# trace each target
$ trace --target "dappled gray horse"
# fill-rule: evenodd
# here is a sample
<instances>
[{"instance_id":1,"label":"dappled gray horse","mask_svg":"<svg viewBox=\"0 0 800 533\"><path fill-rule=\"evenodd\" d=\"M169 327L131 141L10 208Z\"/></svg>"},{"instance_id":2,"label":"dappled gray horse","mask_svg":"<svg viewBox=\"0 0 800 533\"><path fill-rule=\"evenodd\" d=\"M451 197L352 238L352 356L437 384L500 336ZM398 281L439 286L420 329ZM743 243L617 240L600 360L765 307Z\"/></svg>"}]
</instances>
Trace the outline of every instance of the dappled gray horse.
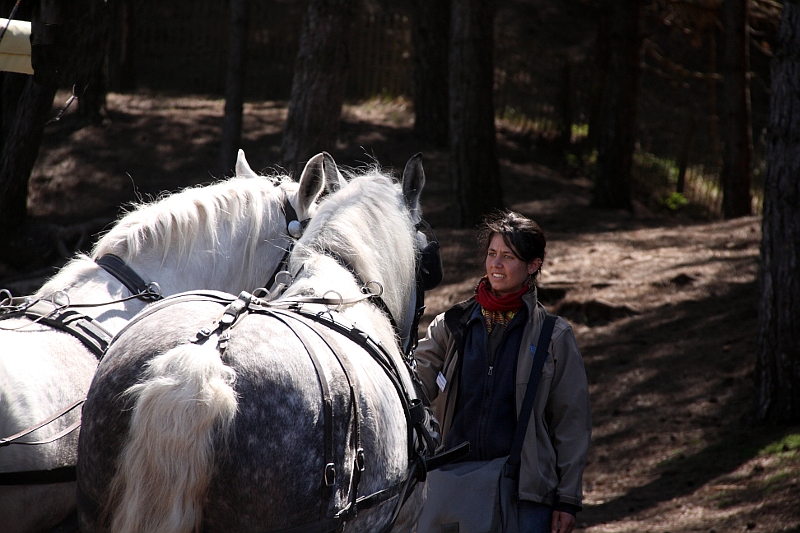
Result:
<instances>
[{"instance_id":1,"label":"dappled gray horse","mask_svg":"<svg viewBox=\"0 0 800 533\"><path fill-rule=\"evenodd\" d=\"M285 177L269 178L256 176L240 151L236 177L210 186L191 188L138 207L119 220L98 242L90 256L81 256L70 262L29 299L11 299L9 293L0 293L0 505L0 529L5 533L39 532L63 521L76 510L75 470L80 407L106 344L144 305L160 296L201 288L238 292L270 284L270 279L286 255L291 241L286 229L289 219L307 219L315 213L315 202L325 186L325 169L331 174L327 182L336 189L340 178L330 156L321 154L310 160L298 183ZM52 417L52 422L36 428Z\"/></svg>"},{"instance_id":2,"label":"dappled gray horse","mask_svg":"<svg viewBox=\"0 0 800 533\"><path fill-rule=\"evenodd\" d=\"M411 531L424 497L417 476L422 443L413 374L397 343L411 328L418 256L426 238L414 226L420 222L419 197L425 182L419 155L406 165L401 186L375 168L357 177L324 200L291 254L288 271L293 280L285 294L273 301L204 292L184 294L153 305L133 321L113 342L93 381L84 410L85 423L80 436L78 472L80 524L84 532L195 532L337 531L346 522L348 531Z\"/></svg>"}]
</instances>

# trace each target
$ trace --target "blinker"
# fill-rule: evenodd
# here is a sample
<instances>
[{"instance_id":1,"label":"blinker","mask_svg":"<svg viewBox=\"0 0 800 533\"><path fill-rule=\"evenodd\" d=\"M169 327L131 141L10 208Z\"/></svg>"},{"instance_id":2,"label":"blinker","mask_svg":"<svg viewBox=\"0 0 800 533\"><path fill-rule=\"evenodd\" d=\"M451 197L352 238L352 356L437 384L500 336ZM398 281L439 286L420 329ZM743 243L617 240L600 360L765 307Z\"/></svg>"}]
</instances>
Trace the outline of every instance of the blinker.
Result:
<instances>
[{"instance_id":1,"label":"blinker","mask_svg":"<svg viewBox=\"0 0 800 533\"><path fill-rule=\"evenodd\" d=\"M432 229L426 221L421 220L419 225L424 225L433 234L433 238L420 252L419 279L420 285L424 291L432 290L440 284L443 278L443 267L440 252L440 246Z\"/></svg>"}]
</instances>

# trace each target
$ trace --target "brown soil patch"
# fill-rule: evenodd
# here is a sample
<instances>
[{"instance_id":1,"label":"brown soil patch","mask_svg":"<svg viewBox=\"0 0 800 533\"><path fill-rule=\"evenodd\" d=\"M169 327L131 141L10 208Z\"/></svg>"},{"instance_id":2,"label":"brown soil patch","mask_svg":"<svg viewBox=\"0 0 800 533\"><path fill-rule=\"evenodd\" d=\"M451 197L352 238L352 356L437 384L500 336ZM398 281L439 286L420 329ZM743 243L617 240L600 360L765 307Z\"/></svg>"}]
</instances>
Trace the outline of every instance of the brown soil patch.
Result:
<instances>
[{"instance_id":1,"label":"brown soil patch","mask_svg":"<svg viewBox=\"0 0 800 533\"><path fill-rule=\"evenodd\" d=\"M589 205L591 183L583 177L566 177L544 163L547 153L528 140L502 128L498 135L507 205L537 220L549 235L548 255L540 282L543 301L572 322L582 349L591 388L594 426L593 443L585 476L585 509L578 517L578 530L587 532L800 531L800 428L758 428L752 422L760 218L752 217L728 221L708 221L638 208L635 214L593 210ZM110 95L107 126L78 128L69 112L61 122L49 127L31 183L30 208L32 215L65 225L93 219L111 222L125 203L225 176L215 169L223 104L222 100ZM481 270L473 231L453 228L447 153L424 145L413 137L408 103L397 101L389 103L371 102L347 107L340 142L329 150L341 165L358 166L374 159L399 173L409 156L422 150L428 183L423 197L424 211L441 242L445 267L445 283L428 295L425 322L451 304L469 296ZM276 162L285 105L273 101L246 104L243 147L253 168L266 171ZM20 294L32 291L53 269L30 273L0 265L0 285Z\"/></svg>"}]
</instances>

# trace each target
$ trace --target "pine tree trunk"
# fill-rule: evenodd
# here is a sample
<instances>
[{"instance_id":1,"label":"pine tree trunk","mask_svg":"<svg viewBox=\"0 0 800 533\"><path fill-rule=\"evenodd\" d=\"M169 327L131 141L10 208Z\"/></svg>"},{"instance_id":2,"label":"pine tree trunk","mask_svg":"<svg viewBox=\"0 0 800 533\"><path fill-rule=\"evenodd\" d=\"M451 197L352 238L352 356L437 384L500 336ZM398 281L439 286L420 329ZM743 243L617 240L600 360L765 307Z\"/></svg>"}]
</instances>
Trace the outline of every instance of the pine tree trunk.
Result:
<instances>
[{"instance_id":1,"label":"pine tree trunk","mask_svg":"<svg viewBox=\"0 0 800 533\"><path fill-rule=\"evenodd\" d=\"M17 267L46 261L52 253L47 237L31 227L27 219L27 200L29 179L40 149L45 124L49 117L56 90L56 86L43 86L36 83L32 76L8 73L0 74L3 92L2 97L2 145L0 149L0 260Z\"/></svg>"},{"instance_id":2,"label":"pine tree trunk","mask_svg":"<svg viewBox=\"0 0 800 533\"><path fill-rule=\"evenodd\" d=\"M640 53L641 39L639 25L641 6L640 0L611 0L609 28L608 58L603 97L601 103L597 136L597 159L593 205L605 208L620 208L632 210L631 173L637 126L637 106L640 71Z\"/></svg>"},{"instance_id":3,"label":"pine tree trunk","mask_svg":"<svg viewBox=\"0 0 800 533\"><path fill-rule=\"evenodd\" d=\"M770 114L768 126L762 243L761 247L760 290L756 373L757 385L757 418L763 421L786 424L800 422L800 315L800 143L800 96L796 89L800 73L800 7L790 1L784 4L771 76Z\"/></svg>"},{"instance_id":4,"label":"pine tree trunk","mask_svg":"<svg viewBox=\"0 0 800 533\"><path fill-rule=\"evenodd\" d=\"M748 0L722 0L722 16L724 32L724 51L722 65L723 82L720 115L724 142L722 175L723 197L722 205L724 217L729 219L751 214L751 169L752 147L750 93L748 76L749 64L749 49Z\"/></svg>"},{"instance_id":5,"label":"pine tree trunk","mask_svg":"<svg viewBox=\"0 0 800 533\"><path fill-rule=\"evenodd\" d=\"M349 44L360 2L344 0L310 0L301 36L300 45L296 59L287 119L284 129L281 149L283 166L291 171L302 168L301 164L317 153L334 150L338 136L339 124L346 86L347 69L349 61Z\"/></svg>"},{"instance_id":6,"label":"pine tree trunk","mask_svg":"<svg viewBox=\"0 0 800 533\"><path fill-rule=\"evenodd\" d=\"M111 12L110 19L111 36L109 48L108 71L108 84L110 90L118 92L133 91L136 87L136 75L134 58L135 54L136 39L134 38L136 21L135 16L137 9L141 9L141 0L114 0L110 5Z\"/></svg>"},{"instance_id":7,"label":"pine tree trunk","mask_svg":"<svg viewBox=\"0 0 800 533\"><path fill-rule=\"evenodd\" d=\"M458 223L460 227L473 227L487 214L503 205L494 120L493 89L494 12L492 0L452 0L449 64L449 141L454 190L458 205Z\"/></svg>"},{"instance_id":8,"label":"pine tree trunk","mask_svg":"<svg viewBox=\"0 0 800 533\"><path fill-rule=\"evenodd\" d=\"M243 112L245 71L247 54L248 16L248 0L231 0L230 5L229 47L226 84L226 99L222 129L220 161L220 169L225 175L229 173L234 169L238 152L241 142Z\"/></svg>"},{"instance_id":9,"label":"pine tree trunk","mask_svg":"<svg viewBox=\"0 0 800 533\"><path fill-rule=\"evenodd\" d=\"M450 0L415 0L413 4L412 29L412 36L415 53L414 70L414 107L415 115L414 132L419 138L428 141L441 148L446 147L448 142L448 61L450 10Z\"/></svg>"}]
</instances>

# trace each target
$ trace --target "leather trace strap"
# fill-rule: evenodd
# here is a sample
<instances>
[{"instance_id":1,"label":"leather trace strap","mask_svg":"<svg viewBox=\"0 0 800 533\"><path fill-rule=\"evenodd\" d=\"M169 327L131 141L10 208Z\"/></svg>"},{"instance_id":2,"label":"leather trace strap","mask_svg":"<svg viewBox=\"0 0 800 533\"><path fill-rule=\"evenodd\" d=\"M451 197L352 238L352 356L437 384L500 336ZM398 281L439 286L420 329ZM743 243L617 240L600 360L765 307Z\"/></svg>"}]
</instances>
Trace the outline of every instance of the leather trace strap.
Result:
<instances>
[{"instance_id":1,"label":"leather trace strap","mask_svg":"<svg viewBox=\"0 0 800 533\"><path fill-rule=\"evenodd\" d=\"M8 446L12 444L31 445L45 444L52 442L73 431L79 426L79 422L74 423L58 433L48 438L34 441L21 441L20 439L60 418L85 402L85 398L82 398L63 409L45 420L11 436L4 438L0 438L0 447Z\"/></svg>"},{"instance_id":2,"label":"leather trace strap","mask_svg":"<svg viewBox=\"0 0 800 533\"><path fill-rule=\"evenodd\" d=\"M49 484L76 481L76 469L74 465L69 465L50 470L23 471L5 472L0 473L0 486L19 485ZM23 441L22 438L62 417L85 402L85 397L66 407L50 417L26 429L8 437L0 439L0 448L11 445L41 445L56 441L77 429L80 425L80 420L73 423L66 428L49 437L33 441Z\"/></svg>"},{"instance_id":3,"label":"leather trace strap","mask_svg":"<svg viewBox=\"0 0 800 533\"><path fill-rule=\"evenodd\" d=\"M153 301L161 299L160 291L154 289L152 285L147 283L118 256L111 254L106 254L94 261L100 266L119 281L134 295L145 301Z\"/></svg>"}]
</instances>

